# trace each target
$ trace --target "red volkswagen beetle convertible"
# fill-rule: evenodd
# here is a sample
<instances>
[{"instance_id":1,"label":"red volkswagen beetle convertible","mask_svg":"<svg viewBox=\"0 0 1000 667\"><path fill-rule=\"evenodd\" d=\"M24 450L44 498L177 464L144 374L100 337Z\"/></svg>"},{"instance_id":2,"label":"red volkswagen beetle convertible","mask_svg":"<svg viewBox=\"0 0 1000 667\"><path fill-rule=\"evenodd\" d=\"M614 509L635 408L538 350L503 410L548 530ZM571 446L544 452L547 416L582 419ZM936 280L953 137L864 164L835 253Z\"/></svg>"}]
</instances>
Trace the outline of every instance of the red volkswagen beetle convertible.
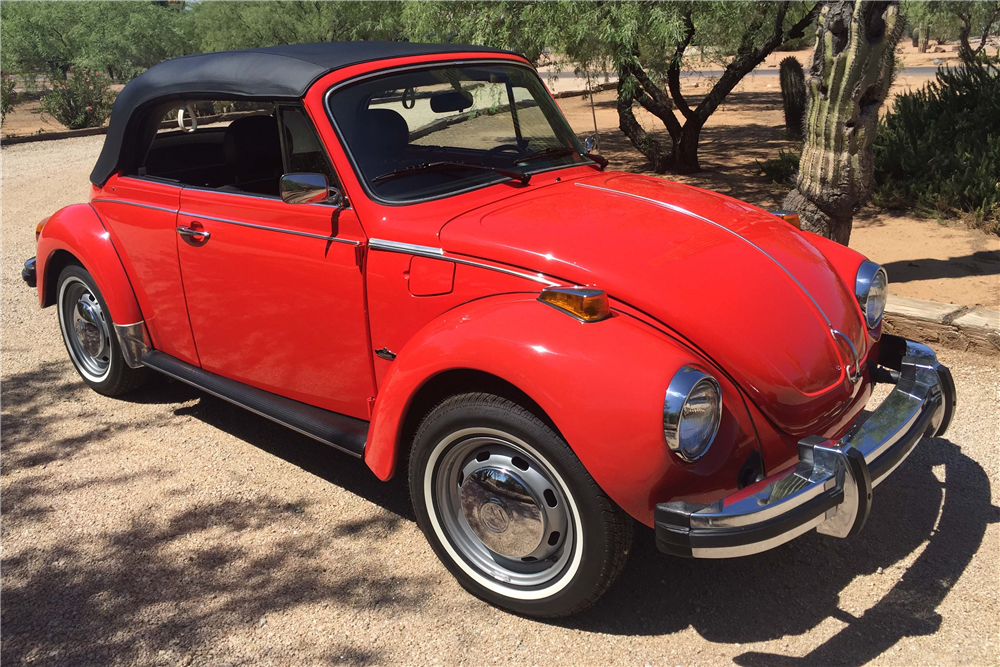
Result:
<instances>
[{"instance_id":1,"label":"red volkswagen beetle convertible","mask_svg":"<svg viewBox=\"0 0 1000 667\"><path fill-rule=\"evenodd\" d=\"M632 538L632 519L654 527L659 549L674 556L724 558L766 551L812 529L840 538L859 532L869 514L874 488L904 460L922 437L943 434L952 415L956 392L949 372L925 345L882 333L880 323L888 286L885 270L849 249L798 229L785 218L724 196L656 178L606 171L606 160L586 151L529 63L517 54L468 46L391 43L327 43L189 56L159 64L129 83L116 99L105 145L92 174L91 202L66 207L39 224L37 254L23 270L43 306L55 305L68 354L86 384L110 397L135 389L151 370L181 380L363 460L380 479L407 474L417 522L445 566L471 593L507 609L540 617L573 613L595 602L622 569ZM887 399L865 418L860 417L876 381L895 384Z\"/></svg>"}]
</instances>

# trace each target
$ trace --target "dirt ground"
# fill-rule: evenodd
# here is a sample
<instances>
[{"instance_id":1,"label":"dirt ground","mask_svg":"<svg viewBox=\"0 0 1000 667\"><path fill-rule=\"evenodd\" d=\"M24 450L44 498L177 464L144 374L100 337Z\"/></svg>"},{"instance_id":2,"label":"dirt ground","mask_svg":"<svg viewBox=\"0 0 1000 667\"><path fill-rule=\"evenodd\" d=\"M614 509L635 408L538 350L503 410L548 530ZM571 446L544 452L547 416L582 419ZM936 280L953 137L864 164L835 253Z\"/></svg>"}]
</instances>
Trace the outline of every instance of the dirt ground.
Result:
<instances>
[{"instance_id":1,"label":"dirt ground","mask_svg":"<svg viewBox=\"0 0 1000 667\"><path fill-rule=\"evenodd\" d=\"M0 658L9 665L263 665L376 664L627 665L1000 664L996 620L1000 614L1000 514L999 384L995 360L943 350L940 357L954 370L960 401L955 423L945 438L926 441L878 491L865 533L845 541L812 534L767 554L730 561L696 561L669 558L657 553L651 530L639 529L623 576L594 609L567 620L543 623L500 612L466 594L434 557L414 523L403 478L381 484L361 463L187 386L157 379L126 401L103 398L87 389L73 371L63 347L54 310L39 310L35 295L19 278L20 263L34 252L33 226L42 215L87 196L87 181L103 137L8 146L0 154L0 354L2 441L0 464L2 591ZM738 189L737 166L713 166L705 182ZM756 132L776 132L770 119ZM928 232L953 232L932 222Z\"/></svg>"}]
</instances>

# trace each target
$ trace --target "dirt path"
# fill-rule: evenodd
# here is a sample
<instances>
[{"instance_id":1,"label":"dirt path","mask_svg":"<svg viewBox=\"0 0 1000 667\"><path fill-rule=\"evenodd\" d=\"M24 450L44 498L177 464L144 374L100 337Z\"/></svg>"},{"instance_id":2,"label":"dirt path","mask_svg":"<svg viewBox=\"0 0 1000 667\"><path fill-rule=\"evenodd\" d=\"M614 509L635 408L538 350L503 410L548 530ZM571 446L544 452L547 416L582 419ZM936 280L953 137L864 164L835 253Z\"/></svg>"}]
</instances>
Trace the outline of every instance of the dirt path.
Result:
<instances>
[{"instance_id":1,"label":"dirt path","mask_svg":"<svg viewBox=\"0 0 1000 667\"><path fill-rule=\"evenodd\" d=\"M2 575L2 656L5 665L318 665L322 664L677 665L863 664L997 664L1000 454L997 422L1000 388L994 363L972 355L944 351L941 358L953 368L960 395L959 411L949 437L925 442L878 492L868 526L859 538L841 541L812 534L769 554L720 562L671 559L656 552L651 531L640 529L623 576L596 608L563 622L536 622L500 612L467 595L436 560L414 523L402 478L383 485L360 463L260 418L177 383L154 382L127 401L106 399L84 388L66 358L53 309L42 311L19 277L20 262L34 252L33 226L43 214L87 196L87 176L102 142L99 137L8 147L1 152L0 363L3 440L0 467Z\"/></svg>"}]
</instances>

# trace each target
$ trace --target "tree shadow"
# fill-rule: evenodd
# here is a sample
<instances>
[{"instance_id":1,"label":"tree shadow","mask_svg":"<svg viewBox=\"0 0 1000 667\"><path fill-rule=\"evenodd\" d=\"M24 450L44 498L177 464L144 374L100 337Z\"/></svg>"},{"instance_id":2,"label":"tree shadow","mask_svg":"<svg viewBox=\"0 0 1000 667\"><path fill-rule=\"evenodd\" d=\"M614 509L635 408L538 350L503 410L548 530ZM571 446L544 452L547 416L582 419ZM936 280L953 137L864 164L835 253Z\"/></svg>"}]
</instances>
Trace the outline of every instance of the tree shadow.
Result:
<instances>
[{"instance_id":1,"label":"tree shadow","mask_svg":"<svg viewBox=\"0 0 1000 667\"><path fill-rule=\"evenodd\" d=\"M893 283L898 283L945 278L959 278L1000 274L1000 251L978 251L968 255L944 259L928 258L891 262L883 265L890 276Z\"/></svg>"},{"instance_id":2,"label":"tree shadow","mask_svg":"<svg viewBox=\"0 0 1000 667\"><path fill-rule=\"evenodd\" d=\"M832 616L848 625L802 660L802 664L864 664L906 636L932 634L942 621L936 610L981 546L987 524L998 521L1000 513L991 503L990 480L982 467L945 438L924 440L902 467L876 489L872 513L862 534L841 541L812 532L770 552L738 559L717 561L668 558L656 550L652 530L641 528L623 575L596 607L559 624L586 631L631 635L672 634L691 626L708 641L727 643L760 642L806 632ZM858 618L838 607L841 592L857 575L868 575L889 569L926 543L926 547L906 570L890 592ZM801 661L774 654L746 653L736 659L740 665L767 665ZM945 483L939 482L934 469L944 469Z\"/></svg>"},{"instance_id":3,"label":"tree shadow","mask_svg":"<svg viewBox=\"0 0 1000 667\"><path fill-rule=\"evenodd\" d=\"M147 513L130 513L126 525L115 528L49 530L62 519L53 504L64 506L80 490L116 499L147 480L164 479L177 473L159 470L105 474L91 466L82 478L67 474L72 458L124 431L146 431L164 423L163 418L116 423L102 413L100 399L92 404L82 398L89 390L66 363L51 363L3 378L3 420L2 591L0 659L9 664L105 665L110 663L193 664L204 662L223 639L246 634L250 639L226 654L245 652L235 663L289 662L279 645L268 641L267 617L303 605L334 605L352 615L377 609L392 615L423 608L433 582L424 577L370 567L370 550L350 547L350 540L375 541L395 532L410 513L404 485L380 483L364 464L236 407L180 384L153 380L132 397L138 403L183 403L172 414L193 416L389 509L359 520L337 523L331 531L307 530L315 510L308 499L292 500L266 492L176 508L167 504ZM356 644L324 634L322 648L316 650L328 664L370 664L386 660L383 652L359 638ZM33 543L24 530L46 531L46 538ZM94 427L63 428L68 421L94 423ZM259 547L261 533L276 533L263 547ZM333 564L329 549L340 541ZM9 541L17 530L16 548Z\"/></svg>"}]
</instances>

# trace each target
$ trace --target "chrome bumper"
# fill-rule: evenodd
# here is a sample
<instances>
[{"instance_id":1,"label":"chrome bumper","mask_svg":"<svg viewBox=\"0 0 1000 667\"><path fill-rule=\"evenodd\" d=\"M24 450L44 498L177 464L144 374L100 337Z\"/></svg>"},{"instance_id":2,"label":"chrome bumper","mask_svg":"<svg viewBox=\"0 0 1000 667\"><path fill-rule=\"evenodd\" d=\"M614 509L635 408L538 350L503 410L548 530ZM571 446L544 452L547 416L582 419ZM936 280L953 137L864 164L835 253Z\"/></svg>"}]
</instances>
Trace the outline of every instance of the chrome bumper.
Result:
<instances>
[{"instance_id":1,"label":"chrome bumper","mask_svg":"<svg viewBox=\"0 0 1000 667\"><path fill-rule=\"evenodd\" d=\"M939 363L930 347L894 336L884 335L879 346L879 365L888 369L881 374L897 378L895 389L870 416L838 441L812 436L799 441L799 465L747 487L733 495L711 504L672 502L657 505L654 513L658 549L674 555L701 558L724 558L748 555L774 548L814 528L821 533L843 538L861 531L869 513L873 488L886 478L908 456L922 437L943 435L950 422L957 397L949 369Z\"/></svg>"}]
</instances>

